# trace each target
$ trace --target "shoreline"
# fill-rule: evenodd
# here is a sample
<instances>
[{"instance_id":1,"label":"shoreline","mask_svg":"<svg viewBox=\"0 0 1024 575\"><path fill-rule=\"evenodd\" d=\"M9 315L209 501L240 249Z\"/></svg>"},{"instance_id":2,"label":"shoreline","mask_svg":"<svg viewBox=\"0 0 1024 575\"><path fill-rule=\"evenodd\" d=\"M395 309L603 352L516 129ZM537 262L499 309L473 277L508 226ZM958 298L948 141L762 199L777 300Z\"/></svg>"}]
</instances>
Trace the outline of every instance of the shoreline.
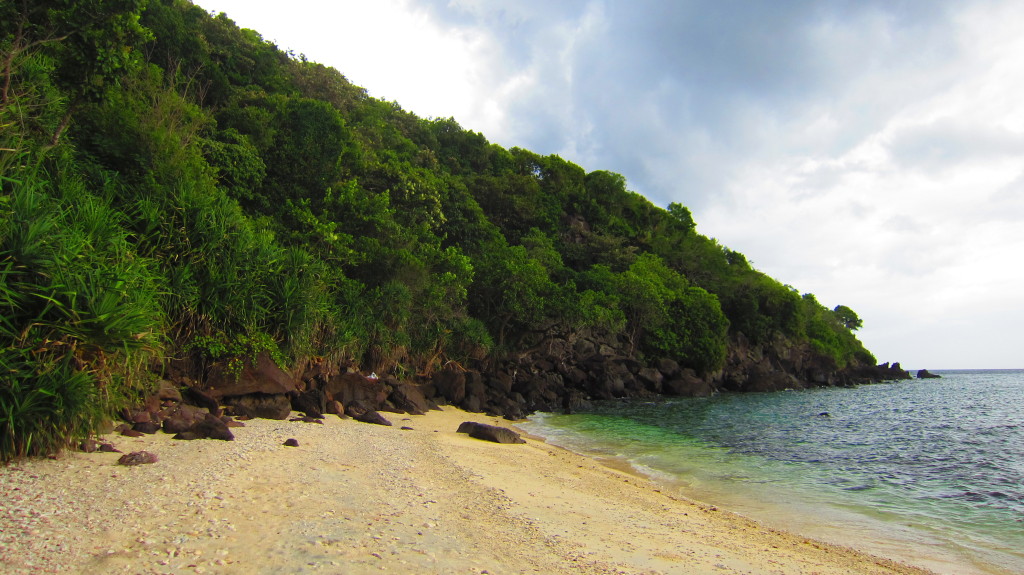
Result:
<instances>
[{"instance_id":1,"label":"shoreline","mask_svg":"<svg viewBox=\"0 0 1024 575\"><path fill-rule=\"evenodd\" d=\"M483 573L714 573L923 574L929 571L768 527L752 520L675 494L637 471L621 470L526 434L526 445L493 444L454 433L461 421L473 421L515 427L501 420L448 407L419 417L386 413L394 428L328 417L323 424L253 419L235 430L236 441L176 441L161 433L140 438L108 437L122 452L144 449L160 456L157 464L126 467L116 465L117 453L67 453L55 460L29 460L0 469L0 571L7 573ZM283 447L287 438L297 438L299 447Z\"/></svg>"},{"instance_id":2,"label":"shoreline","mask_svg":"<svg viewBox=\"0 0 1024 575\"><path fill-rule=\"evenodd\" d=\"M530 429L531 436L559 448L591 459L614 470L648 480L658 488L677 494L681 499L719 508L769 529L831 545L917 567L929 573L957 575L1011 575L1011 571L989 564L979 564L932 539L921 539L924 535L903 524L889 524L855 510L843 510L829 502L791 501L780 503L757 497L748 489L738 492L720 488L698 487L683 478L633 462L629 457L604 454L581 446L560 445L556 440L549 440ZM927 549L930 553L924 556L921 549Z\"/></svg>"}]
</instances>

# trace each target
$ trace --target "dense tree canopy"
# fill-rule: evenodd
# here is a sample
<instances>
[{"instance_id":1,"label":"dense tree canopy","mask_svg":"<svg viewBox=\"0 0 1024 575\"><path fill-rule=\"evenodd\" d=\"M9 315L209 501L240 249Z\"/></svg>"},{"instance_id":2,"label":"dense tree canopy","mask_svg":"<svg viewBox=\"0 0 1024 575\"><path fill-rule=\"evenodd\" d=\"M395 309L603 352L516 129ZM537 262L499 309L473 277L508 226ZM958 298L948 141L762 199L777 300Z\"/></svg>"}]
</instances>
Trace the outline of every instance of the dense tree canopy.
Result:
<instances>
[{"instance_id":1,"label":"dense tree canopy","mask_svg":"<svg viewBox=\"0 0 1024 575\"><path fill-rule=\"evenodd\" d=\"M320 356L380 371L427 373L451 361L482 366L540 338L569 338L583 329L623 338L637 358L670 358L705 375L723 367L730 338L740 334L757 343L780 337L809 343L841 364L870 356L852 335L861 320L845 305L832 310L753 269L744 256L697 232L690 210L676 202L663 209L628 189L625 177L517 148L505 149L447 119L422 119L353 85L336 70L285 53L253 31L240 29L224 14L213 16L184 0L123 0L115 2L8 2L0 5L0 322L3 422L32 409L79 415L52 419L56 438L90 429L100 415L130 400L151 382L144 368L153 359L188 352L215 358L267 350L284 363ZM3 457L50 449L46 442L18 443L11 431L1 439Z\"/></svg>"}]
</instances>

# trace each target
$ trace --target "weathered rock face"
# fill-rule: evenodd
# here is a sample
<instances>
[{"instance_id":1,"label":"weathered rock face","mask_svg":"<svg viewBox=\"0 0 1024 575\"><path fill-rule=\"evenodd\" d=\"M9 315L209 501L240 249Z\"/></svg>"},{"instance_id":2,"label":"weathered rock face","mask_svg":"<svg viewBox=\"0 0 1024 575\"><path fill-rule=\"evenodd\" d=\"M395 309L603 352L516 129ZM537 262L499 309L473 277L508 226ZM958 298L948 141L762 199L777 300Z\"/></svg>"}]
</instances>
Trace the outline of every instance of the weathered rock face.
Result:
<instances>
[{"instance_id":1,"label":"weathered rock face","mask_svg":"<svg viewBox=\"0 0 1024 575\"><path fill-rule=\"evenodd\" d=\"M673 378L663 382L662 387L662 394L686 397L706 397L712 395L715 391L711 384L705 380L696 376L692 370L677 370L678 375Z\"/></svg>"},{"instance_id":2,"label":"weathered rock face","mask_svg":"<svg viewBox=\"0 0 1024 575\"><path fill-rule=\"evenodd\" d=\"M225 397L224 405L230 406L234 414L241 417L283 420L288 418L291 412L291 402L288 395L282 394L271 395L260 393L254 393L245 395Z\"/></svg>"},{"instance_id":3,"label":"weathered rock face","mask_svg":"<svg viewBox=\"0 0 1024 575\"><path fill-rule=\"evenodd\" d=\"M402 381L393 377L369 378L349 368L316 360L295 368L301 382L276 366L265 352L236 376L216 364L203 373L197 361L176 362L159 394L148 399L146 409L128 419L141 428L151 424L150 417L172 433L192 433L198 417L166 413L184 399L218 416L221 402L238 416L287 419L294 410L316 419L329 412L384 424L378 411L421 414L441 403L515 420L535 411L579 411L587 408L589 401L623 398L648 398L660 395L702 397L720 392L775 391L834 385L851 385L911 377L898 364L852 365L840 371L833 360L815 352L808 344L794 345L783 337L758 345L737 334L729 344L725 365L716 373L698 374L669 358L640 358L631 342L621 336L585 330L562 339L555 337L531 340L530 349L516 356L481 364L482 371L449 366L417 381Z\"/></svg>"},{"instance_id":4,"label":"weathered rock face","mask_svg":"<svg viewBox=\"0 0 1024 575\"><path fill-rule=\"evenodd\" d=\"M466 396L466 385L465 372L453 369L445 369L435 373L432 378L432 382L438 396L453 404L457 405L463 402Z\"/></svg>"},{"instance_id":5,"label":"weathered rock face","mask_svg":"<svg viewBox=\"0 0 1024 575\"><path fill-rule=\"evenodd\" d=\"M357 401L365 402L377 408L387 399L388 393L382 380L376 379L370 379L358 373L350 372L336 375L328 379L324 385L324 390L331 399L339 401L345 406Z\"/></svg>"},{"instance_id":6,"label":"weathered rock face","mask_svg":"<svg viewBox=\"0 0 1024 575\"><path fill-rule=\"evenodd\" d=\"M203 391L215 399L220 400L229 397L236 397L254 394L273 395L284 394L297 391L296 381L292 376L276 365L267 352L261 352L252 364L247 363L238 374L233 373L226 364L218 363L211 367L206 377Z\"/></svg>"},{"instance_id":7,"label":"weathered rock face","mask_svg":"<svg viewBox=\"0 0 1024 575\"><path fill-rule=\"evenodd\" d=\"M414 415L421 415L426 413L429 409L429 405L420 388L416 385L410 382L401 382L392 377L385 378L385 385L391 388L392 390L388 397L387 402L393 406L398 412L402 412Z\"/></svg>"},{"instance_id":8,"label":"weathered rock face","mask_svg":"<svg viewBox=\"0 0 1024 575\"><path fill-rule=\"evenodd\" d=\"M312 417L321 417L327 411L327 396L325 390L314 388L305 391L297 392L290 394L291 405L293 410L300 412Z\"/></svg>"},{"instance_id":9,"label":"weathered rock face","mask_svg":"<svg viewBox=\"0 0 1024 575\"><path fill-rule=\"evenodd\" d=\"M935 374L926 369L922 369L917 371L917 378L922 379L926 379L941 378L941 375Z\"/></svg>"}]
</instances>

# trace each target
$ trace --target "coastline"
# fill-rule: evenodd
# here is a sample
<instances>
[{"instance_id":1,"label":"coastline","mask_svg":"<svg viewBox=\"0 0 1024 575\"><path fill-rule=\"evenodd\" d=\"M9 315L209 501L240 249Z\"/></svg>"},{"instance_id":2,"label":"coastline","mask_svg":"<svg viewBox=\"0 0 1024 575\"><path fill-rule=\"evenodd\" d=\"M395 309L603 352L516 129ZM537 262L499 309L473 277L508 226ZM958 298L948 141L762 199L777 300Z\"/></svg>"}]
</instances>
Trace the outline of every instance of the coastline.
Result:
<instances>
[{"instance_id":1,"label":"coastline","mask_svg":"<svg viewBox=\"0 0 1024 575\"><path fill-rule=\"evenodd\" d=\"M463 420L511 426L497 418L446 408L420 416L385 414L395 427L376 426L329 416L323 424L254 419L235 431L236 441L176 441L163 433L139 438L108 437L122 452L148 450L160 456L157 464L119 467L116 453L68 453L55 460L31 460L0 468L0 565L4 573L493 573L714 573L923 574L929 571L773 529L732 513L679 496L640 475L526 436L525 446L487 443L454 431ZM299 448L282 446L287 438L298 439Z\"/></svg>"},{"instance_id":2,"label":"coastline","mask_svg":"<svg viewBox=\"0 0 1024 575\"><path fill-rule=\"evenodd\" d=\"M780 491L777 487L765 492L761 483L733 482L728 479L715 484L712 477L680 476L640 463L625 454L616 455L604 444L588 444L586 440L567 441L563 431L530 421L525 428L539 438L547 431L556 431L552 436L542 439L551 444L592 459L619 471L646 479L670 493L679 494L681 498L719 507L767 528L817 541L849 548L874 556L887 558L939 574L960 575L1009 575L1015 571L1007 570L990 563L979 563L921 530L906 524L887 521L871 513L870 508L858 508L822 498L822 494L806 497L792 489ZM704 461L695 465L702 467L709 463Z\"/></svg>"}]
</instances>

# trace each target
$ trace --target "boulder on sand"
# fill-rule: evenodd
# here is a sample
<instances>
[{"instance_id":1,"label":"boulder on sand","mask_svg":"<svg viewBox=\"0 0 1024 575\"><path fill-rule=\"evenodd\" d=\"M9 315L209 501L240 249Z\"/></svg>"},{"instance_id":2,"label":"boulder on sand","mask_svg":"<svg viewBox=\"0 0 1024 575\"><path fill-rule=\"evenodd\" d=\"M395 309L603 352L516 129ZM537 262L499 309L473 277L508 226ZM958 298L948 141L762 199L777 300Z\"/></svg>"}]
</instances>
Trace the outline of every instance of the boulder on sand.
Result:
<instances>
[{"instance_id":1,"label":"boulder on sand","mask_svg":"<svg viewBox=\"0 0 1024 575\"><path fill-rule=\"evenodd\" d=\"M506 444L514 444L527 443L517 433L509 429L470 421L466 421L459 425L457 432L462 433L466 433L471 437L483 440Z\"/></svg>"}]
</instances>

